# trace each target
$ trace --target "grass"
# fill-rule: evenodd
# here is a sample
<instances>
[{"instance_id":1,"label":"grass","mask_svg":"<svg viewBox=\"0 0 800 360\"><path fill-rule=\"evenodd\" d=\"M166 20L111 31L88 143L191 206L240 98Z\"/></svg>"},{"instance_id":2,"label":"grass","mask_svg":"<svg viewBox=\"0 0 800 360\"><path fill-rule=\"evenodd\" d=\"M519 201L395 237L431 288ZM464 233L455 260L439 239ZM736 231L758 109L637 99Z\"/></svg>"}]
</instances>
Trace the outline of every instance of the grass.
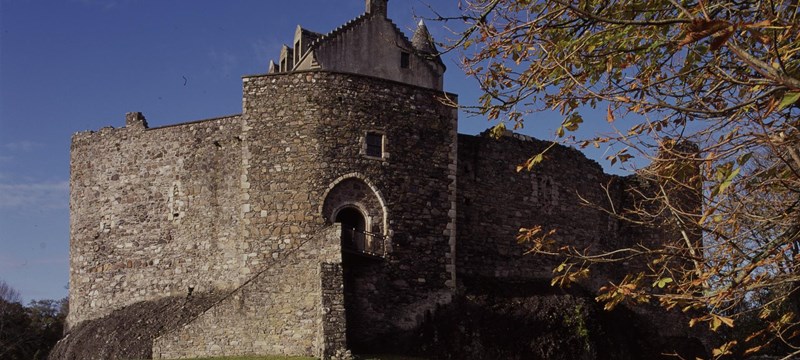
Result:
<instances>
[{"instance_id":1,"label":"grass","mask_svg":"<svg viewBox=\"0 0 800 360\"><path fill-rule=\"evenodd\" d=\"M196 358L190 360L316 360L316 358L310 357L286 356L235 356L231 357L218 357ZM356 357L357 359L366 360L424 360L426 359L420 358L409 357L394 355L364 355Z\"/></svg>"},{"instance_id":2,"label":"grass","mask_svg":"<svg viewBox=\"0 0 800 360\"><path fill-rule=\"evenodd\" d=\"M316 358L309 357L289 356L234 356L230 357L216 357L198 358L194 358L190 360L316 360Z\"/></svg>"}]
</instances>

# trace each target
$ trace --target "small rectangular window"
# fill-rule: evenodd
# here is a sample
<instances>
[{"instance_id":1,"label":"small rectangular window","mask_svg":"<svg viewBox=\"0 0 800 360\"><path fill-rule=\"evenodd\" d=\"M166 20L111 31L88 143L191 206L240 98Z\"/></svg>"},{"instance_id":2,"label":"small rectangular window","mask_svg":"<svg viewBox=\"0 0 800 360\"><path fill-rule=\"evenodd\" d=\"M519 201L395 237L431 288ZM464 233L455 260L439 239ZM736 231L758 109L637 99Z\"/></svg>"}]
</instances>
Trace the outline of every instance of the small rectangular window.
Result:
<instances>
[{"instance_id":1,"label":"small rectangular window","mask_svg":"<svg viewBox=\"0 0 800 360\"><path fill-rule=\"evenodd\" d=\"M410 54L407 52L401 52L400 63L401 68L409 68L410 64Z\"/></svg>"},{"instance_id":2,"label":"small rectangular window","mask_svg":"<svg viewBox=\"0 0 800 360\"><path fill-rule=\"evenodd\" d=\"M383 135L379 133L367 132L365 140L366 144L366 148L365 155L373 157L383 157Z\"/></svg>"}]
</instances>

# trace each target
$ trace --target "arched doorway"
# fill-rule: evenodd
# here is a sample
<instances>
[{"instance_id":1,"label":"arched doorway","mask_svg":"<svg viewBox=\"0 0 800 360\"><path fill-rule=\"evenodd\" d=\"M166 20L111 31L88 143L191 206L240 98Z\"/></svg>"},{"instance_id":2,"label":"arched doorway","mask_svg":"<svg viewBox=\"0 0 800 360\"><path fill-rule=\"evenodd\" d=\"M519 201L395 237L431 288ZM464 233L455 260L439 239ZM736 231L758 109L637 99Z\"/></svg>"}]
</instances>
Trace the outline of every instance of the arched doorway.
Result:
<instances>
[{"instance_id":1,"label":"arched doorway","mask_svg":"<svg viewBox=\"0 0 800 360\"><path fill-rule=\"evenodd\" d=\"M367 226L365 216L357 209L353 207L346 207L339 210L336 215L334 222L343 224L342 225L341 245L343 249L347 249L360 251L364 251L366 247L366 232Z\"/></svg>"},{"instance_id":2,"label":"arched doorway","mask_svg":"<svg viewBox=\"0 0 800 360\"><path fill-rule=\"evenodd\" d=\"M389 232L388 227L387 208L381 192L360 174L348 174L335 180L323 196L324 200L320 207L321 214L328 224L341 223L342 281L342 288L345 312L347 347L355 353L367 353L374 349L369 346L375 342L377 330L384 318L384 313L375 310L381 302L380 290L383 285L381 280L385 265L384 261L386 236Z\"/></svg>"}]
</instances>

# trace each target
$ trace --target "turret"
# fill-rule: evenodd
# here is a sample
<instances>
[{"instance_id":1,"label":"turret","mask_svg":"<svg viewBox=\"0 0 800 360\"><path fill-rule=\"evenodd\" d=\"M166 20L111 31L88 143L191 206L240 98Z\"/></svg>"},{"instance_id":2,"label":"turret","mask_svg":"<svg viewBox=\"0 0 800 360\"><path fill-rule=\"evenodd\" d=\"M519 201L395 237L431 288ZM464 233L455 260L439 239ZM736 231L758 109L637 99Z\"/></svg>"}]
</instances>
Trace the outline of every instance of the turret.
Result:
<instances>
[{"instance_id":1,"label":"turret","mask_svg":"<svg viewBox=\"0 0 800 360\"><path fill-rule=\"evenodd\" d=\"M412 45L418 56L430 62L436 67L440 77L446 70L446 67L440 58L438 50L435 45L434 41L423 20L420 20L411 40Z\"/></svg>"},{"instance_id":2,"label":"turret","mask_svg":"<svg viewBox=\"0 0 800 360\"><path fill-rule=\"evenodd\" d=\"M432 37L429 32L423 20L420 20L417 28L414 33L412 37L412 44L417 52L427 55L434 55L438 53L438 52L432 40Z\"/></svg>"}]
</instances>

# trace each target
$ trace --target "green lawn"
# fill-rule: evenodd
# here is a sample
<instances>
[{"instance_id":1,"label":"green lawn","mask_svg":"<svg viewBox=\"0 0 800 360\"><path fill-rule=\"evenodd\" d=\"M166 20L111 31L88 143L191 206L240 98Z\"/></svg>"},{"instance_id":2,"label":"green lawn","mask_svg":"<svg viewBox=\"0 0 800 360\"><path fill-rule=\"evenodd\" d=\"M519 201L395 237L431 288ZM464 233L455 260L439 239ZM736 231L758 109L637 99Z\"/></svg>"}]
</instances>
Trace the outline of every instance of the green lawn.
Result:
<instances>
[{"instance_id":1,"label":"green lawn","mask_svg":"<svg viewBox=\"0 0 800 360\"><path fill-rule=\"evenodd\" d=\"M277 356L236 356L232 357L225 357L203 358L196 358L191 360L314 360L317 358L307 357L299 357ZM356 357L357 359L366 360L423 360L425 359L419 358L408 357L393 355L364 355Z\"/></svg>"},{"instance_id":2,"label":"green lawn","mask_svg":"<svg viewBox=\"0 0 800 360\"><path fill-rule=\"evenodd\" d=\"M230 357L223 357L201 358L194 358L190 360L314 360L317 358L307 357L285 356L234 356Z\"/></svg>"}]
</instances>

